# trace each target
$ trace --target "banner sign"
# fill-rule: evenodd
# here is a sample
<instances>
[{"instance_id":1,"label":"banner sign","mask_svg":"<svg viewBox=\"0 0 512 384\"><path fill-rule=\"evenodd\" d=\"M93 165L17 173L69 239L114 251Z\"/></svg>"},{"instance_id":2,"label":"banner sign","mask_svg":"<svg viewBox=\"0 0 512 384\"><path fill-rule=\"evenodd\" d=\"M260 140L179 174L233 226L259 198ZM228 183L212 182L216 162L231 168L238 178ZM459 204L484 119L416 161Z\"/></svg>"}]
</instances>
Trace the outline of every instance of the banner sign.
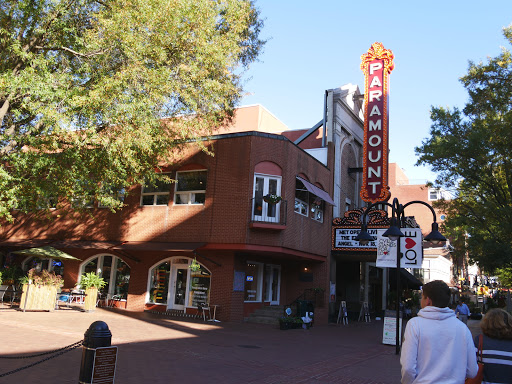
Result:
<instances>
[{"instance_id":1,"label":"banner sign","mask_svg":"<svg viewBox=\"0 0 512 384\"><path fill-rule=\"evenodd\" d=\"M391 50L384 49L383 44L375 42L367 53L361 56L361 68L365 76L364 140L363 145L363 181L360 194L363 201L374 203L380 201L386 201L391 197L388 185L388 106L389 88L389 76L394 67L394 56Z\"/></svg>"},{"instance_id":2,"label":"banner sign","mask_svg":"<svg viewBox=\"0 0 512 384\"><path fill-rule=\"evenodd\" d=\"M400 262L401 268L422 268L423 255L422 242L422 234L420 228L401 228L401 231L406 235L399 240L401 241L400 248L402 256ZM386 231L381 229L377 231L377 256L376 267L383 267L396 268L397 264L397 241L393 241L386 237L381 236Z\"/></svg>"}]
</instances>

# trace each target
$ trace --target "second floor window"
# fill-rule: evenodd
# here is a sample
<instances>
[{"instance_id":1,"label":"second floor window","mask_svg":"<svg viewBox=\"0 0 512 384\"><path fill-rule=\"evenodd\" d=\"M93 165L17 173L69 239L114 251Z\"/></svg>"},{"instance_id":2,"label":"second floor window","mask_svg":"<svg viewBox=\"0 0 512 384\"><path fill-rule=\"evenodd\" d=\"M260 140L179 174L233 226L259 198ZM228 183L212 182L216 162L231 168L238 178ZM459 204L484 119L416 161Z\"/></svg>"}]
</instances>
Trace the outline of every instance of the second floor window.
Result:
<instances>
[{"instance_id":1,"label":"second floor window","mask_svg":"<svg viewBox=\"0 0 512 384\"><path fill-rule=\"evenodd\" d=\"M196 171L185 171L177 172L176 179L177 181L175 189L175 194L174 203L182 205L187 204L204 204L205 200L207 181L207 170L198 170Z\"/></svg>"},{"instance_id":2,"label":"second floor window","mask_svg":"<svg viewBox=\"0 0 512 384\"><path fill-rule=\"evenodd\" d=\"M168 205L169 200L170 188L170 183L163 181L157 181L152 185L144 185L142 188L141 201L141 205L145 206L160 205Z\"/></svg>"}]
</instances>

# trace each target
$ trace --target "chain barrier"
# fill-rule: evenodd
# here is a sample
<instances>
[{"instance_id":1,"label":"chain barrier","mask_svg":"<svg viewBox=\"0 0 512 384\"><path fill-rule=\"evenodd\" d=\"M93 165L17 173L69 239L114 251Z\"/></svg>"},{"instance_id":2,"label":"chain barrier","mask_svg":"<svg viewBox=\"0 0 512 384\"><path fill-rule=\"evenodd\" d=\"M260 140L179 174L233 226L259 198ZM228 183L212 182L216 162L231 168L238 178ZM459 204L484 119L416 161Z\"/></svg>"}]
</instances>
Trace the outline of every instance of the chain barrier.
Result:
<instances>
[{"instance_id":1,"label":"chain barrier","mask_svg":"<svg viewBox=\"0 0 512 384\"><path fill-rule=\"evenodd\" d=\"M24 359L42 356L45 355L52 354L52 356L47 357L44 359L36 362L16 369L5 373L0 374L0 378L20 371L34 366L54 358L79 347L83 345L83 340L82 340L67 346L56 350L33 355L14 357L16 356L0 356L0 358L9 359Z\"/></svg>"}]
</instances>

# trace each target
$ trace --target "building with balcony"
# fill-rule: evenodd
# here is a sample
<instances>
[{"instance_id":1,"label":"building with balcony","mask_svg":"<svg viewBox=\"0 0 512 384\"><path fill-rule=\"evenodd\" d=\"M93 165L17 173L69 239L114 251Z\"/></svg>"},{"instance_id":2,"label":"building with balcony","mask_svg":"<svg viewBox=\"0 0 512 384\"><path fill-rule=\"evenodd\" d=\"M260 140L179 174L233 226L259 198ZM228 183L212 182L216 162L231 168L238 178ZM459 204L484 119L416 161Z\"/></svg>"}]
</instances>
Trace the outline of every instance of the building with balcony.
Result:
<instances>
[{"instance_id":1,"label":"building with balcony","mask_svg":"<svg viewBox=\"0 0 512 384\"><path fill-rule=\"evenodd\" d=\"M260 105L238 108L231 127L223 127L213 136L204 139L204 146L215 155L209 155L191 143L183 153L178 162L163 169L176 182L171 184L162 183L152 186L135 185L122 196L125 206L121 211L114 213L92 201L88 203L88 216L67 210L53 209L49 216L14 212L15 223L3 223L0 227L0 248L4 264L19 264L26 270L31 268L54 270L64 276L65 288L73 288L84 272L98 272L107 282L103 297L116 299L116 305L129 310L193 313L203 304L215 305L217 320L241 322L257 309L265 306L290 304L308 289L326 293L329 289L330 236L335 178L333 173L337 166L331 142L326 143L313 154L281 133L288 128ZM18 256L13 251L47 244L70 254L80 260L57 260ZM327 322L328 306L319 299L314 318L319 322Z\"/></svg>"}]
</instances>

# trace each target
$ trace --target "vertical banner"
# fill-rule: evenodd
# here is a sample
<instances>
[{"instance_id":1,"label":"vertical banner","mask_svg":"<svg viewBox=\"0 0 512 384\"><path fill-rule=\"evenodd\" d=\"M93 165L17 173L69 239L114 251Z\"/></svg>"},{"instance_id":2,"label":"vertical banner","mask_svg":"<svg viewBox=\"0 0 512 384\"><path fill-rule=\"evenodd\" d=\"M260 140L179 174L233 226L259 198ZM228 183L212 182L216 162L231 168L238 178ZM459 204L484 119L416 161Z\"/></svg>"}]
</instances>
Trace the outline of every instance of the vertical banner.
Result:
<instances>
[{"instance_id":1,"label":"vertical banner","mask_svg":"<svg viewBox=\"0 0 512 384\"><path fill-rule=\"evenodd\" d=\"M401 228L401 231L406 235L400 239L401 262L400 260L401 268L422 268L423 253L422 246L422 234L420 228ZM397 264L397 242L381 235L387 230L385 229L377 229L377 255L376 266L381 267L396 268Z\"/></svg>"},{"instance_id":2,"label":"vertical banner","mask_svg":"<svg viewBox=\"0 0 512 384\"><path fill-rule=\"evenodd\" d=\"M363 158L363 181L360 194L363 201L374 203L381 201L387 201L390 197L388 182L388 120L389 76L394 67L394 56L391 50L384 49L383 44L375 42L367 53L361 56L361 68L365 76L365 93Z\"/></svg>"}]
</instances>

